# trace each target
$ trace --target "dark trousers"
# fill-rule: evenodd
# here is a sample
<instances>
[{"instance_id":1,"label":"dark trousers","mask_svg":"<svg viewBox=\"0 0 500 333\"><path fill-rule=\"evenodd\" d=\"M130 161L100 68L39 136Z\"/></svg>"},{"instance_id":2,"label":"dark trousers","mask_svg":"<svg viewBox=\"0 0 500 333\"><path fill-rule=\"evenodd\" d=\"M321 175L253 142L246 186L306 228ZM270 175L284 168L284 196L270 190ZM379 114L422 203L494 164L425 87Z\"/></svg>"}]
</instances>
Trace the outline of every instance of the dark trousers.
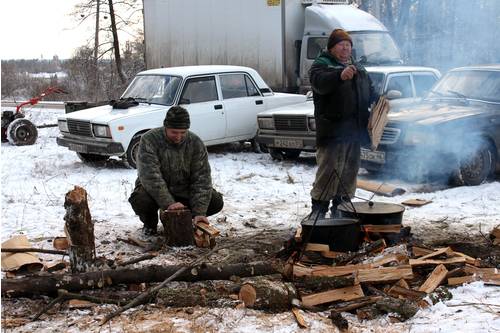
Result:
<instances>
[{"instance_id":1,"label":"dark trousers","mask_svg":"<svg viewBox=\"0 0 500 333\"><path fill-rule=\"evenodd\" d=\"M154 199L146 191L142 185L138 185L134 190L129 199L128 199L134 211L139 217L144 224L145 227L156 228L158 223L158 213L159 207ZM224 205L222 194L213 189L212 188L211 199L207 211L207 216L213 215L221 211ZM175 200L185 205L186 207L191 208L189 202L189 198L182 198L174 196Z\"/></svg>"}]
</instances>

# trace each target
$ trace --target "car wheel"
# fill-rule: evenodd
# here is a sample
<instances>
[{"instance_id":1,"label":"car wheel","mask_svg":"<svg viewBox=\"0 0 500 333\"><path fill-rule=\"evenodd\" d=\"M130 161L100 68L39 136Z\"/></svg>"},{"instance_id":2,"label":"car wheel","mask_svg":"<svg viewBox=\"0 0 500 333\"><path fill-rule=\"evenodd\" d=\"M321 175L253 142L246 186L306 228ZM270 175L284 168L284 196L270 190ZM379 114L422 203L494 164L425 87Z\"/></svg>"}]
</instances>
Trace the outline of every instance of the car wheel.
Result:
<instances>
[{"instance_id":1,"label":"car wheel","mask_svg":"<svg viewBox=\"0 0 500 333\"><path fill-rule=\"evenodd\" d=\"M273 159L278 160L291 159L295 159L299 157L301 152L301 150L297 149L280 149L270 148L269 151L270 154Z\"/></svg>"},{"instance_id":2,"label":"car wheel","mask_svg":"<svg viewBox=\"0 0 500 333\"><path fill-rule=\"evenodd\" d=\"M132 139L127 150L124 162L127 166L127 167L135 169L137 168L137 158L139 146L142 135L143 134L136 134Z\"/></svg>"},{"instance_id":3,"label":"car wheel","mask_svg":"<svg viewBox=\"0 0 500 333\"><path fill-rule=\"evenodd\" d=\"M81 161L87 164L91 164L92 165L101 163L107 161L109 158L109 156L103 155L94 154L82 153L77 153L77 155Z\"/></svg>"},{"instance_id":4,"label":"car wheel","mask_svg":"<svg viewBox=\"0 0 500 333\"><path fill-rule=\"evenodd\" d=\"M38 132L36 126L30 121L24 118L18 118L11 122L7 128L7 137L9 142L13 145L18 146L29 145L33 145L36 141L38 136Z\"/></svg>"},{"instance_id":5,"label":"car wheel","mask_svg":"<svg viewBox=\"0 0 500 333\"><path fill-rule=\"evenodd\" d=\"M493 174L495 163L495 154L490 144L486 142L482 142L477 150L469 154L460 161L459 171L458 175L463 184L469 186L479 185L486 180L489 176Z\"/></svg>"}]
</instances>

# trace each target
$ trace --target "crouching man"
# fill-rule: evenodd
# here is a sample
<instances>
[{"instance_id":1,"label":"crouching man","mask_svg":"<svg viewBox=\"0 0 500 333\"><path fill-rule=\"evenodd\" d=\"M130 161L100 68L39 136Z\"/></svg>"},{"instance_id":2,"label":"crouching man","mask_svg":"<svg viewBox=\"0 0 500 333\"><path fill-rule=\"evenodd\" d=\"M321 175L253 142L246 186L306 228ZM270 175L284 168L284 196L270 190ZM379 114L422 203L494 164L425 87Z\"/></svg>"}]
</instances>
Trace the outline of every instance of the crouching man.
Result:
<instances>
[{"instance_id":1,"label":"crouching man","mask_svg":"<svg viewBox=\"0 0 500 333\"><path fill-rule=\"evenodd\" d=\"M139 148L137 162L138 177L135 188L129 199L130 204L144 225L143 232L147 235L153 235L157 233L158 215L158 209L167 210L175 210L187 208L191 210L194 222L203 221L208 223L207 216L218 213L223 207L223 200L222 195L212 188L211 173L206 147L197 135L189 131L190 119L187 110L177 105L169 109L162 127L156 128L149 131L142 136Z\"/></svg>"}]
</instances>

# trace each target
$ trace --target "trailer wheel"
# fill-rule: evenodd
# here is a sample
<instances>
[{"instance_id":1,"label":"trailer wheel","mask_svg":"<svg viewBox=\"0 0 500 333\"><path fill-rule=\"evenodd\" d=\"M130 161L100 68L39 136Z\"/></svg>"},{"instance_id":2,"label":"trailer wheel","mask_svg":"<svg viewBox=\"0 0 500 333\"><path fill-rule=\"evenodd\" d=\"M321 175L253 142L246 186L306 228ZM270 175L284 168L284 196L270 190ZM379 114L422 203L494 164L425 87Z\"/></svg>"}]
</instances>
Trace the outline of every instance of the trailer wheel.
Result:
<instances>
[{"instance_id":1,"label":"trailer wheel","mask_svg":"<svg viewBox=\"0 0 500 333\"><path fill-rule=\"evenodd\" d=\"M29 145L33 145L36 141L38 136L38 132L36 126L30 121L24 118L18 118L11 122L7 128L7 137L9 142L13 145L18 146Z\"/></svg>"}]
</instances>

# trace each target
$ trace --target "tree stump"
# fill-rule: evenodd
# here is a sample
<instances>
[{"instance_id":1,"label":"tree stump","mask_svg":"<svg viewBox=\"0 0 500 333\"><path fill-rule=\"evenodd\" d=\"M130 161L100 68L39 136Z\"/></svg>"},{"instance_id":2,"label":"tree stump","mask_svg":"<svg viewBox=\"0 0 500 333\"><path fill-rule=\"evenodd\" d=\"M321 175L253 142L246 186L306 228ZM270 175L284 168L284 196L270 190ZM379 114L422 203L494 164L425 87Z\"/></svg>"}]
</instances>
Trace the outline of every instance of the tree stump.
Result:
<instances>
[{"instance_id":1,"label":"tree stump","mask_svg":"<svg viewBox=\"0 0 500 333\"><path fill-rule=\"evenodd\" d=\"M190 246L195 244L194 235L194 229L190 210L183 209L185 210L180 210L162 211L160 214L160 219L163 225L166 241L167 246Z\"/></svg>"},{"instance_id":2,"label":"tree stump","mask_svg":"<svg viewBox=\"0 0 500 333\"><path fill-rule=\"evenodd\" d=\"M68 251L72 273L85 272L95 263L95 248L94 227L92 222L87 200L87 193L83 188L76 186L74 189L66 194L64 206L66 213L64 217L65 223L65 231L67 235L69 244Z\"/></svg>"}]
</instances>

